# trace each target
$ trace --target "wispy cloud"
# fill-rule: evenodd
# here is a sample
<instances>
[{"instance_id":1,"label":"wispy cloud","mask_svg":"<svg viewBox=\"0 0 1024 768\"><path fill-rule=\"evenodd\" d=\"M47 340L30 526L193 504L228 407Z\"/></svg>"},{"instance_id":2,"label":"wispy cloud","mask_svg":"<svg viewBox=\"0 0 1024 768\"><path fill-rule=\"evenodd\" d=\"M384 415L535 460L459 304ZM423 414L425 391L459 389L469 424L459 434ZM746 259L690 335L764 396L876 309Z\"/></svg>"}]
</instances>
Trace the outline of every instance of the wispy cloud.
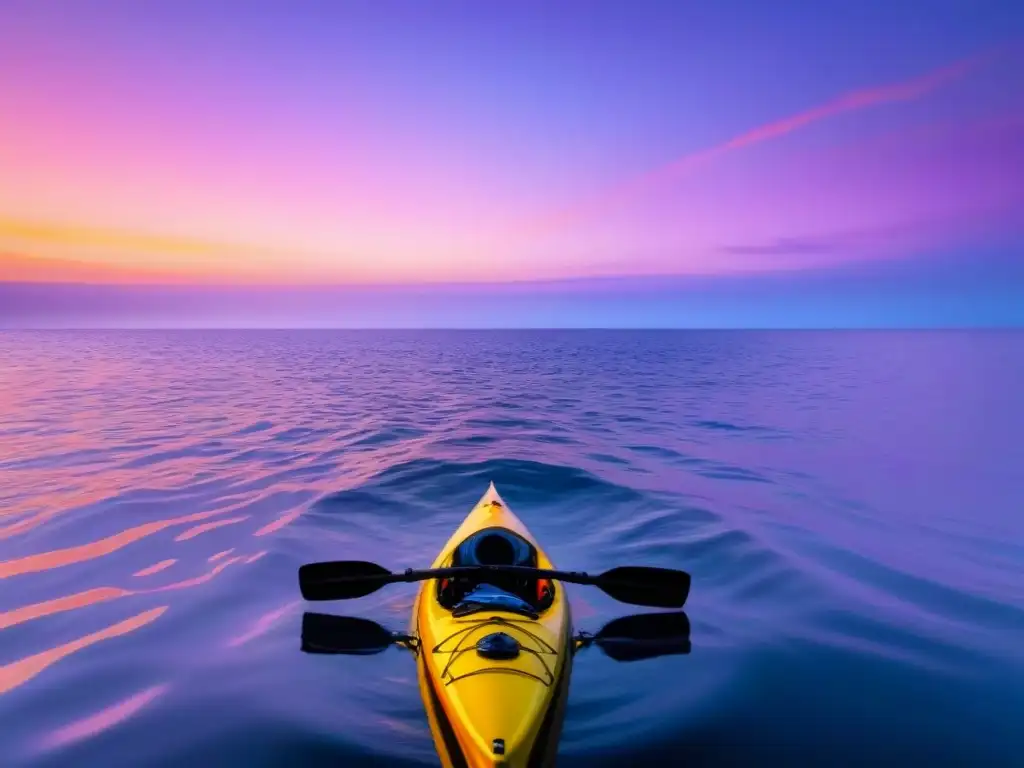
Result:
<instances>
[{"instance_id":1,"label":"wispy cloud","mask_svg":"<svg viewBox=\"0 0 1024 768\"><path fill-rule=\"evenodd\" d=\"M842 236L834 237L825 236L817 237L804 237L784 237L764 242L722 246L720 250L724 253L743 256L812 255L834 252L838 247L848 244L848 239Z\"/></svg>"},{"instance_id":2,"label":"wispy cloud","mask_svg":"<svg viewBox=\"0 0 1024 768\"><path fill-rule=\"evenodd\" d=\"M793 256L830 254L846 249L873 245L932 233L938 230L950 231L955 223L963 226L964 222L925 217L913 220L905 220L893 223L806 234L791 235L755 242L722 245L718 250L723 253L740 256Z\"/></svg>"},{"instance_id":3,"label":"wispy cloud","mask_svg":"<svg viewBox=\"0 0 1024 768\"><path fill-rule=\"evenodd\" d=\"M884 104L910 101L921 98L958 79L992 58L994 54L986 54L957 62L920 77L902 82L851 91L823 104L793 115L748 131L730 140L714 150L725 151L740 148L785 135L812 123L841 114ZM664 170L672 170L678 164L673 164Z\"/></svg>"},{"instance_id":4,"label":"wispy cloud","mask_svg":"<svg viewBox=\"0 0 1024 768\"><path fill-rule=\"evenodd\" d=\"M785 235L758 241L725 244L718 247L717 252L732 260L733 266L741 271L773 271L837 266L852 260L864 261L895 254L910 256L940 244L947 249L970 242L976 244L1001 235L1024 232L1012 217L1012 211L995 208L982 210L965 210L896 221L892 223L802 234Z\"/></svg>"},{"instance_id":5,"label":"wispy cloud","mask_svg":"<svg viewBox=\"0 0 1024 768\"><path fill-rule=\"evenodd\" d=\"M854 90L840 95L826 102L786 117L753 128L716 145L683 155L670 162L617 185L606 188L580 203L565 208L542 220L539 228L530 235L541 235L564 228L620 207L634 199L666 185L685 174L731 152L782 137L818 122L844 114L889 104L913 101L924 97L958 80L997 57L998 53L990 51L948 65L912 79Z\"/></svg>"}]
</instances>

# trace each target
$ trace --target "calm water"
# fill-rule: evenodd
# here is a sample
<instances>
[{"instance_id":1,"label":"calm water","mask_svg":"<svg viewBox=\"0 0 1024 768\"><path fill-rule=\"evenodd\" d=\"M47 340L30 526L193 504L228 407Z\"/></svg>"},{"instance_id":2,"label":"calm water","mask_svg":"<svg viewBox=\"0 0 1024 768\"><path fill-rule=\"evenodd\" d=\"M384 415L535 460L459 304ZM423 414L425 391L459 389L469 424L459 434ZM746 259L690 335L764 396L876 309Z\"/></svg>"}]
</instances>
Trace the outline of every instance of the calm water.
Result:
<instances>
[{"instance_id":1,"label":"calm water","mask_svg":"<svg viewBox=\"0 0 1024 768\"><path fill-rule=\"evenodd\" d=\"M360 558L399 568L428 564L491 480L561 567L601 570L621 563L681 566L693 573L691 655L619 664L590 649L581 654L573 677L560 765L590 767L628 763L859 765L932 760L935 765L1021 765L1024 736L1024 333L414 332L8 332L0 341L0 764L19 765L437 765L409 656L396 648L371 658L305 656L298 649L303 607L371 618L404 629L415 585L399 585L354 602L304 606L297 592L296 569L312 560ZM583 587L570 588L578 628L594 631L611 618L637 611Z\"/></svg>"}]
</instances>

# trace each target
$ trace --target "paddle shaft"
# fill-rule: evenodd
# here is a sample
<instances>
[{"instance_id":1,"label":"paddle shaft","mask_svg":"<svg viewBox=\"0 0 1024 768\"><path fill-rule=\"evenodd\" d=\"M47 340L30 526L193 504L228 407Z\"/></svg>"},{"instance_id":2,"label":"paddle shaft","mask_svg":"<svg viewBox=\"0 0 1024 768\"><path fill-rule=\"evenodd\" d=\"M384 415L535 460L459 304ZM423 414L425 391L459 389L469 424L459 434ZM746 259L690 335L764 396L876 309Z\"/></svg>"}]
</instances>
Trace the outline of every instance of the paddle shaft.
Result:
<instances>
[{"instance_id":1,"label":"paddle shaft","mask_svg":"<svg viewBox=\"0 0 1024 768\"><path fill-rule=\"evenodd\" d=\"M415 571L411 569L398 573L350 576L346 577L325 578L318 580L323 584L339 584L357 582L370 582L383 584L420 581L433 578L448 578L462 575L496 573L509 573L531 578L546 578L566 582L587 585L594 584L598 578L582 572L574 572L509 565L475 565L473 566L456 566Z\"/></svg>"},{"instance_id":2,"label":"paddle shaft","mask_svg":"<svg viewBox=\"0 0 1024 768\"><path fill-rule=\"evenodd\" d=\"M395 573L375 564L362 561L340 561L309 564L301 567L299 572L300 588L306 599L317 600L350 599L367 595L386 585L470 575L486 579L488 575L508 574L531 578L546 578L558 581L597 587L614 598L623 602L656 607L674 608L682 606L689 590L690 576L685 572L662 568L631 566L621 566L597 575L580 572L502 564L457 566L424 570L411 570Z\"/></svg>"}]
</instances>

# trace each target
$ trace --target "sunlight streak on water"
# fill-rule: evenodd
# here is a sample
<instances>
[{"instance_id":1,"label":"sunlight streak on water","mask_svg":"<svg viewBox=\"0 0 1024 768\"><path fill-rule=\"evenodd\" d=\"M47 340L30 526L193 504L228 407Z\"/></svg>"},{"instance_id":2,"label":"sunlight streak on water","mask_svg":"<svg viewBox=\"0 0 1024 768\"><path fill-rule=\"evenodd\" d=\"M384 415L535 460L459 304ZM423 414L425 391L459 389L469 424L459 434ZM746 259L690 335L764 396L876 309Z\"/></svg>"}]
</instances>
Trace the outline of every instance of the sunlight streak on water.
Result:
<instances>
[{"instance_id":1,"label":"sunlight streak on water","mask_svg":"<svg viewBox=\"0 0 1024 768\"><path fill-rule=\"evenodd\" d=\"M160 606L119 622L102 630L82 637L76 640L0 667L0 695L28 682L55 663L96 643L132 632L154 621L166 611L169 606Z\"/></svg>"},{"instance_id":2,"label":"sunlight streak on water","mask_svg":"<svg viewBox=\"0 0 1024 768\"><path fill-rule=\"evenodd\" d=\"M51 733L42 739L41 747L45 750L56 749L94 736L123 722L168 690L169 685L165 684L150 687L139 692L86 718L70 723Z\"/></svg>"},{"instance_id":3,"label":"sunlight streak on water","mask_svg":"<svg viewBox=\"0 0 1024 768\"><path fill-rule=\"evenodd\" d=\"M177 561L175 558L169 558L135 572L132 576L143 577L153 575L174 565Z\"/></svg>"}]
</instances>

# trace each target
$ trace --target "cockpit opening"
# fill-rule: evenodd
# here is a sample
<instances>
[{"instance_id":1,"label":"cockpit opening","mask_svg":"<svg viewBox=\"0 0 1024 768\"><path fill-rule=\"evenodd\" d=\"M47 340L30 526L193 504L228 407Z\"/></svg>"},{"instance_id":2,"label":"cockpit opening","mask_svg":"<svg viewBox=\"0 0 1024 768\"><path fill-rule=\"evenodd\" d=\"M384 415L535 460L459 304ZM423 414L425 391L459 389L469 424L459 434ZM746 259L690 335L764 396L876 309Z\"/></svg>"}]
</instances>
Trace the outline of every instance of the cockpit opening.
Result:
<instances>
[{"instance_id":1,"label":"cockpit opening","mask_svg":"<svg viewBox=\"0 0 1024 768\"><path fill-rule=\"evenodd\" d=\"M489 573L455 577L438 581L437 599L441 605L459 615L480 610L503 610L526 614L537 614L549 608L554 598L554 586L550 580L512 573ZM480 530L462 542L453 553L451 566L496 565L510 565L536 568L538 564L537 550L528 540L502 527Z\"/></svg>"}]
</instances>

